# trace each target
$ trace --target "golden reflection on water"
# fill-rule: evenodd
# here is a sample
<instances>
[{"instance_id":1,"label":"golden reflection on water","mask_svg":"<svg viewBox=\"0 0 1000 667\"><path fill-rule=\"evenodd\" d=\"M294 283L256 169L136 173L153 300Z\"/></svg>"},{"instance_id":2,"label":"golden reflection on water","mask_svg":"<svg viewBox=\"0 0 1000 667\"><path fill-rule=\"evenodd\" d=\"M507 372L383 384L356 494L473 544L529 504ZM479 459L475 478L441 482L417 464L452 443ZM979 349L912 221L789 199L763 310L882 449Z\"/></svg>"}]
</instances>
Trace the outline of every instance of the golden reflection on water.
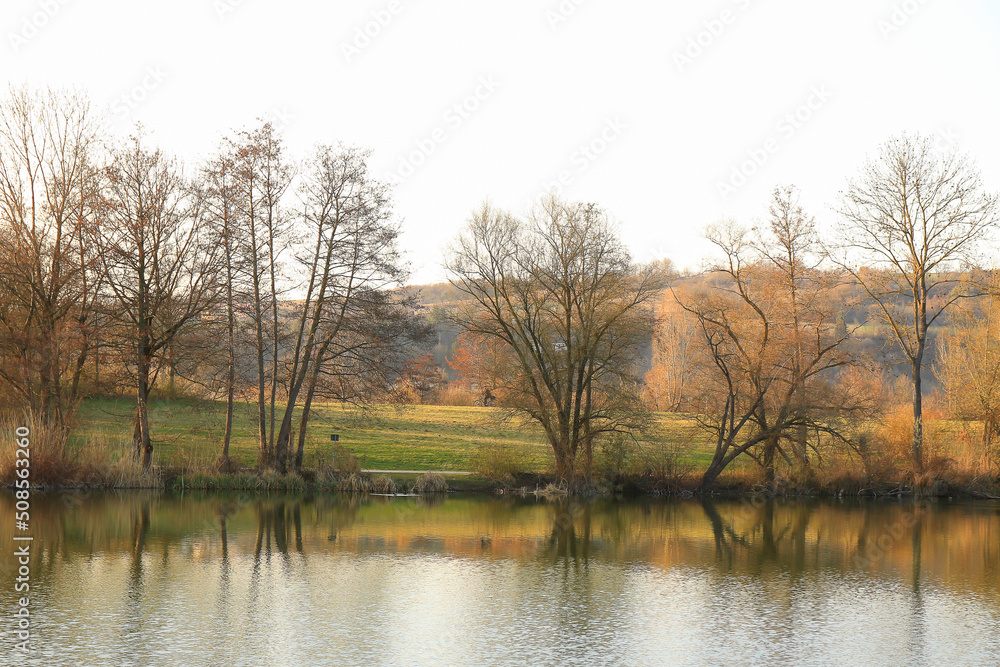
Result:
<instances>
[{"instance_id":1,"label":"golden reflection on water","mask_svg":"<svg viewBox=\"0 0 1000 667\"><path fill-rule=\"evenodd\" d=\"M71 493L32 497L32 582L39 639L47 660L57 660L68 643L109 665L135 651L140 664L204 664L205 648L223 644L240 655L274 652L263 664L300 664L307 646L366 661L388 646L389 663L438 638L454 637L445 652L459 663L478 663L494 641L530 619L535 629L518 640L555 662L563 650L600 659L600 644L621 646L633 662L660 663L679 650L719 660L745 658L740 647L762 650L758 633L740 639L745 615L769 618L779 649L763 655L776 663L824 654L800 652L801 634L814 633L813 646L836 633L859 634L884 646L840 647L845 662L892 648L881 664L927 659L967 636L995 632L973 650L988 663L1000 649L1000 504L991 502L738 501L588 501L466 497L428 499L336 496L306 497ZM10 557L0 564L0 602L11 609L16 566ZM194 629L180 619L180 611L206 615ZM0 496L0 516L13 517L13 498ZM0 541L12 544L12 521L0 522ZM954 617L978 613L971 626L951 627ZM706 632L721 620L722 642ZM522 658L513 644L507 647L512 663ZM310 664L325 664L311 652ZM934 603L925 606L925 588Z\"/></svg>"}]
</instances>

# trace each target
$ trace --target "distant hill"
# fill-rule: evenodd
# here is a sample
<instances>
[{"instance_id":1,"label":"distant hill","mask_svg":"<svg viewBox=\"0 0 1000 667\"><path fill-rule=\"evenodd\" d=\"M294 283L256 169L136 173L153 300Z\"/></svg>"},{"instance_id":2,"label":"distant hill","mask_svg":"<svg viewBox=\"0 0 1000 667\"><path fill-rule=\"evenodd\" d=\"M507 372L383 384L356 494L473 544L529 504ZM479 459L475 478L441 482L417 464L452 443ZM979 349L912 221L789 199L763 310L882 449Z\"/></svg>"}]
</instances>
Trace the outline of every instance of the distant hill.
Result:
<instances>
[{"instance_id":1,"label":"distant hill","mask_svg":"<svg viewBox=\"0 0 1000 667\"><path fill-rule=\"evenodd\" d=\"M468 295L462 292L448 282L422 285L403 286L402 291L408 295L416 295L419 304L426 307L439 306L445 306L458 303L469 299Z\"/></svg>"},{"instance_id":2,"label":"distant hill","mask_svg":"<svg viewBox=\"0 0 1000 667\"><path fill-rule=\"evenodd\" d=\"M901 358L892 342L887 329L873 314L867 305L860 285L848 281L837 287L830 296L834 303L840 306L844 325L852 329L856 328L853 341L858 350L884 361L893 360L899 362ZM451 374L445 363L453 350L455 339L459 332L457 328L447 320L447 313L457 304L469 300L468 296L449 283L444 283L406 286L400 289L406 294L415 296L436 333L426 351L433 353L437 362ZM943 333L949 325L949 318L947 313L930 328L927 354L924 369L924 380L933 388L938 384L933 369L938 356L937 337ZM676 277L675 285L697 289L720 279L709 273ZM651 341L643 356L647 366L652 356ZM903 375L907 372L905 366L898 366L895 371ZM900 308L907 307L905 299L900 298ZM669 292L665 290L661 298L670 298Z\"/></svg>"}]
</instances>

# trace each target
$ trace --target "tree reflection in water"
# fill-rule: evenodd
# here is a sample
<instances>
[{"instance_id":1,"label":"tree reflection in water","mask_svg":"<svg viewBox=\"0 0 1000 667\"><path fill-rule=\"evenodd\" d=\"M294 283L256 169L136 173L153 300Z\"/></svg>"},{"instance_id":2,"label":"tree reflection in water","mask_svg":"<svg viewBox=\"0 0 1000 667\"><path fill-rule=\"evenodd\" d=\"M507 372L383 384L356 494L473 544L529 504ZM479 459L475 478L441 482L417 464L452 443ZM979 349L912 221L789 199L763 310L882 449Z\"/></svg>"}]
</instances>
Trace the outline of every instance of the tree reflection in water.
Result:
<instances>
[{"instance_id":1,"label":"tree reflection in water","mask_svg":"<svg viewBox=\"0 0 1000 667\"><path fill-rule=\"evenodd\" d=\"M289 652L314 640L350 653L362 635L373 637L354 663L376 662L380 639L417 619L439 620L434 636L446 636L457 627L478 627L492 636L529 623L555 637L590 637L600 644L627 635L622 651L639 644L653 651L706 638L735 650L749 642L767 654L771 646L783 647L774 660L792 659L799 647L869 632L903 660L939 657L979 637L979 657L1000 655L1000 639L994 638L1000 604L1000 504L985 502L877 502L814 500L650 500L449 497L432 500L341 495L260 497L194 493L182 495L97 493L72 504L42 493L33 505L32 578L41 591L36 616L72 665L86 662L88 648L110 646L108 664L120 664L142 652L135 664L171 664L183 642L192 647L226 644L237 658L263 646ZM0 567L0 604L14 605L14 569ZM0 495L0 512L13 513L12 497ZM0 540L12 543L12 526L0 523ZM530 634L508 644L528 646ZM308 663L305 654L296 654L297 665Z\"/></svg>"}]
</instances>

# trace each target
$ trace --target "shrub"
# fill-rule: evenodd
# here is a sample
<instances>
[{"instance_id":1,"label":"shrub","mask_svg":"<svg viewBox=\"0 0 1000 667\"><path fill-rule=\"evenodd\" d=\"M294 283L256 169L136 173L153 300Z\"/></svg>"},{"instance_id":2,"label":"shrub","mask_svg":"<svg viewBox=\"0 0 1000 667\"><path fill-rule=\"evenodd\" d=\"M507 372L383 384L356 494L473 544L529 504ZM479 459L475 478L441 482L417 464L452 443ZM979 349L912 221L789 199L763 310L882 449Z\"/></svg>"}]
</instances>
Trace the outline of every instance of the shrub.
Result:
<instances>
[{"instance_id":1,"label":"shrub","mask_svg":"<svg viewBox=\"0 0 1000 667\"><path fill-rule=\"evenodd\" d=\"M336 490L339 482L339 478L335 468L328 465L322 465L316 469L315 482L317 489L321 491L332 491Z\"/></svg>"},{"instance_id":2,"label":"shrub","mask_svg":"<svg viewBox=\"0 0 1000 667\"><path fill-rule=\"evenodd\" d=\"M335 445L333 452L333 469L340 474L360 474L361 468L359 460L353 453L353 451L341 445Z\"/></svg>"},{"instance_id":3,"label":"shrub","mask_svg":"<svg viewBox=\"0 0 1000 667\"><path fill-rule=\"evenodd\" d=\"M336 489L339 492L354 493L371 493L373 487L371 478L369 476L353 472L337 482Z\"/></svg>"},{"instance_id":4,"label":"shrub","mask_svg":"<svg viewBox=\"0 0 1000 667\"><path fill-rule=\"evenodd\" d=\"M614 481L620 480L635 469L635 452L636 448L633 440L625 434L613 433L609 437L601 438L598 444L595 460L595 473L608 479Z\"/></svg>"},{"instance_id":5,"label":"shrub","mask_svg":"<svg viewBox=\"0 0 1000 667\"><path fill-rule=\"evenodd\" d=\"M853 450L858 454L861 461L865 477L869 486L886 484L897 477L898 473L895 461L899 456L899 450L901 437L895 425L883 426L882 434L863 431L855 436L852 441ZM887 442L887 434L891 441ZM912 440L912 431L909 439Z\"/></svg>"},{"instance_id":6,"label":"shrub","mask_svg":"<svg viewBox=\"0 0 1000 667\"><path fill-rule=\"evenodd\" d=\"M29 429L29 444L30 478L32 485L43 485L73 483L77 475L77 467L66 455L66 439L64 430L33 415L29 414L19 420L12 416L5 417L0 424L0 478L5 485L12 484L16 478L18 427L25 427Z\"/></svg>"},{"instance_id":7,"label":"shrub","mask_svg":"<svg viewBox=\"0 0 1000 667\"><path fill-rule=\"evenodd\" d=\"M386 475L378 475L371 479L371 493L394 495L397 491L397 487L394 481Z\"/></svg>"},{"instance_id":8,"label":"shrub","mask_svg":"<svg viewBox=\"0 0 1000 667\"><path fill-rule=\"evenodd\" d=\"M425 472L416 479L411 489L412 493L427 495L446 493L448 489L448 485L445 479L441 475L429 472Z\"/></svg>"},{"instance_id":9,"label":"shrub","mask_svg":"<svg viewBox=\"0 0 1000 667\"><path fill-rule=\"evenodd\" d=\"M692 474L692 465L682 463L682 447L674 443L659 441L653 442L644 442L641 447L638 465L641 467L641 475L668 482L674 482Z\"/></svg>"},{"instance_id":10,"label":"shrub","mask_svg":"<svg viewBox=\"0 0 1000 667\"><path fill-rule=\"evenodd\" d=\"M527 468L525 455L522 449L510 445L499 440L480 444L470 458L470 466L472 471L485 479L496 482L511 483L515 477L526 472Z\"/></svg>"},{"instance_id":11,"label":"shrub","mask_svg":"<svg viewBox=\"0 0 1000 667\"><path fill-rule=\"evenodd\" d=\"M472 406L477 397L463 387L453 384L449 384L433 393L431 402L436 405L449 406Z\"/></svg>"}]
</instances>

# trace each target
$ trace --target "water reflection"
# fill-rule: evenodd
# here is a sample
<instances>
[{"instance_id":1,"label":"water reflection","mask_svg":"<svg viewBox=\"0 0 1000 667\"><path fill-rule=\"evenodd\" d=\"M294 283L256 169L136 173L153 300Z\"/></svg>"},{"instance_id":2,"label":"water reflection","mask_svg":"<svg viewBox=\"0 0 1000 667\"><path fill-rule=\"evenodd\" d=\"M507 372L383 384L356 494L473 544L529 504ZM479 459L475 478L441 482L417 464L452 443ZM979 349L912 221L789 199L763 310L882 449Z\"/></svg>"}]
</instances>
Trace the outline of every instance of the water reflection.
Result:
<instances>
[{"instance_id":1,"label":"water reflection","mask_svg":"<svg viewBox=\"0 0 1000 667\"><path fill-rule=\"evenodd\" d=\"M32 571L39 664L233 664L240 655L250 664L445 663L597 661L659 664L681 655L694 664L716 664L761 650L761 664L881 663L932 662L952 651L984 664L1000 664L1000 503L769 501L591 501L464 497L434 500L345 496L257 497L242 495L165 496L150 494L34 497ZM15 572L10 559L0 565L1 602L12 609ZM14 500L4 495L0 507L11 517ZM0 539L13 543L9 525L1 523Z\"/></svg>"}]
</instances>

